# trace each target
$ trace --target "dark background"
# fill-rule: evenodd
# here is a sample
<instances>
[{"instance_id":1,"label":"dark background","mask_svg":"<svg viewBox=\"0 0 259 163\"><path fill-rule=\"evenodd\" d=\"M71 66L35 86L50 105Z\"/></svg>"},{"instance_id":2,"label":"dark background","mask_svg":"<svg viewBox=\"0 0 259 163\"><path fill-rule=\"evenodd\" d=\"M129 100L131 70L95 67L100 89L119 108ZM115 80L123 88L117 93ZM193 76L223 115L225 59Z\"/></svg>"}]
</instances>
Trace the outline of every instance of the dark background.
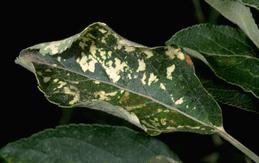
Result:
<instances>
[{"instance_id":1,"label":"dark background","mask_svg":"<svg viewBox=\"0 0 259 163\"><path fill-rule=\"evenodd\" d=\"M104 22L121 35L130 40L149 46L156 46L163 45L173 34L181 29L198 23L192 1L175 1L173 4L162 1L156 3L148 2L141 4L131 1L126 2L122 1L118 1L115 3L99 1L89 3L69 2L60 2L60 4L52 2L40 1L28 4L16 2L0 6L5 8L1 14L2 18L1 51L1 78L2 86L1 91L0 126L0 148L9 142L17 140L47 128L52 128L59 124L62 114L61 109L48 102L43 95L37 88L37 83L33 74L18 65L14 64L15 58L19 55L19 51L29 46L42 42L59 40L78 33L91 23L98 21ZM213 153L221 154L219 162L241 162L243 155L234 147L225 141L220 145L215 145L220 143L215 136L207 136L190 133L171 133L162 135L157 137L168 144L171 149L175 151L184 162L199 162L205 157ZM258 115L226 106L222 106L225 129L232 135L239 140L259 155L259 147L256 143L259 137L258 131L259 121ZM126 123L103 113L97 112L87 109L75 109L70 120L71 123L107 123L120 125ZM222 17L218 17L217 21L212 19L208 20L211 10L205 3L200 3L204 12L204 22L212 21L213 23L234 25L230 23Z\"/></svg>"}]
</instances>

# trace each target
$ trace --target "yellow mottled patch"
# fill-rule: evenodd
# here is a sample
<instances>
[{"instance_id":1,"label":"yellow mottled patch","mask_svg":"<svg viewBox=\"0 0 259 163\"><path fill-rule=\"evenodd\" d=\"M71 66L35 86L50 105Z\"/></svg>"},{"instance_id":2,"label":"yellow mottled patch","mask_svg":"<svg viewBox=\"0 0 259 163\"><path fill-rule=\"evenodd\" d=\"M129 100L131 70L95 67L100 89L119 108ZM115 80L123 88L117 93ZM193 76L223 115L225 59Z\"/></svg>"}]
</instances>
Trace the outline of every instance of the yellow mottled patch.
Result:
<instances>
[{"instance_id":1,"label":"yellow mottled patch","mask_svg":"<svg viewBox=\"0 0 259 163\"><path fill-rule=\"evenodd\" d=\"M153 56L153 52L150 50L146 50L142 51L146 54L146 57L147 59L152 57Z\"/></svg>"},{"instance_id":2,"label":"yellow mottled patch","mask_svg":"<svg viewBox=\"0 0 259 163\"><path fill-rule=\"evenodd\" d=\"M68 83L61 81L58 82L59 86L57 88L59 89L66 85Z\"/></svg>"},{"instance_id":3,"label":"yellow mottled patch","mask_svg":"<svg viewBox=\"0 0 259 163\"><path fill-rule=\"evenodd\" d=\"M158 80L157 76L152 73L151 73L148 80L148 84L149 86L153 83L157 82Z\"/></svg>"},{"instance_id":4,"label":"yellow mottled patch","mask_svg":"<svg viewBox=\"0 0 259 163\"><path fill-rule=\"evenodd\" d=\"M81 55L82 57L81 58L77 58L77 64L78 62L80 66L84 72L88 71L93 72L95 71L95 65L97 62L95 58L91 55L87 56L86 54L82 52Z\"/></svg>"},{"instance_id":5,"label":"yellow mottled patch","mask_svg":"<svg viewBox=\"0 0 259 163\"><path fill-rule=\"evenodd\" d=\"M162 125L166 125L167 123L165 118L161 118L160 121L160 122Z\"/></svg>"},{"instance_id":6,"label":"yellow mottled patch","mask_svg":"<svg viewBox=\"0 0 259 163\"><path fill-rule=\"evenodd\" d=\"M164 84L162 83L160 83L160 87L161 89L166 90L166 88Z\"/></svg>"},{"instance_id":7,"label":"yellow mottled patch","mask_svg":"<svg viewBox=\"0 0 259 163\"><path fill-rule=\"evenodd\" d=\"M131 110L142 108L146 106L146 104L144 103L142 104L135 105L129 106L125 106L126 110L129 111L133 111Z\"/></svg>"},{"instance_id":8,"label":"yellow mottled patch","mask_svg":"<svg viewBox=\"0 0 259 163\"><path fill-rule=\"evenodd\" d=\"M106 60L106 51L99 51L100 55L103 60Z\"/></svg>"},{"instance_id":9,"label":"yellow mottled patch","mask_svg":"<svg viewBox=\"0 0 259 163\"><path fill-rule=\"evenodd\" d=\"M130 79L132 79L131 74L129 74L126 76Z\"/></svg>"},{"instance_id":10,"label":"yellow mottled patch","mask_svg":"<svg viewBox=\"0 0 259 163\"><path fill-rule=\"evenodd\" d=\"M58 62L61 62L61 57L59 55L57 58Z\"/></svg>"},{"instance_id":11,"label":"yellow mottled patch","mask_svg":"<svg viewBox=\"0 0 259 163\"><path fill-rule=\"evenodd\" d=\"M75 84L79 84L79 81L70 81L70 83Z\"/></svg>"},{"instance_id":12,"label":"yellow mottled patch","mask_svg":"<svg viewBox=\"0 0 259 163\"><path fill-rule=\"evenodd\" d=\"M183 103L183 97L181 97L181 98L175 101L175 105L179 105Z\"/></svg>"},{"instance_id":13,"label":"yellow mottled patch","mask_svg":"<svg viewBox=\"0 0 259 163\"><path fill-rule=\"evenodd\" d=\"M106 72L111 80L115 83L116 82L121 78L120 73L121 72L122 72L125 70L123 69L129 66L124 62L123 62L119 59L117 58L113 59L115 60L115 65L113 68L112 64L111 64L107 66L103 65L103 66L106 71Z\"/></svg>"},{"instance_id":14,"label":"yellow mottled patch","mask_svg":"<svg viewBox=\"0 0 259 163\"><path fill-rule=\"evenodd\" d=\"M50 81L51 79L51 77L44 77L43 80L44 83L46 83Z\"/></svg>"},{"instance_id":15,"label":"yellow mottled patch","mask_svg":"<svg viewBox=\"0 0 259 163\"><path fill-rule=\"evenodd\" d=\"M170 59L174 59L175 57L175 48L171 47L167 47L167 51L165 52L166 56L170 57L168 58Z\"/></svg>"},{"instance_id":16,"label":"yellow mottled patch","mask_svg":"<svg viewBox=\"0 0 259 163\"><path fill-rule=\"evenodd\" d=\"M112 66L113 62L114 61L110 60L106 63L110 68Z\"/></svg>"},{"instance_id":17,"label":"yellow mottled patch","mask_svg":"<svg viewBox=\"0 0 259 163\"><path fill-rule=\"evenodd\" d=\"M58 79L54 79L53 82L56 83L60 80Z\"/></svg>"},{"instance_id":18,"label":"yellow mottled patch","mask_svg":"<svg viewBox=\"0 0 259 163\"><path fill-rule=\"evenodd\" d=\"M64 87L63 89L65 94L73 96L73 99L70 101L69 102L70 105L72 105L78 102L79 102L80 98L80 94L78 89L76 87L72 86L68 87Z\"/></svg>"},{"instance_id":19,"label":"yellow mottled patch","mask_svg":"<svg viewBox=\"0 0 259 163\"><path fill-rule=\"evenodd\" d=\"M168 67L167 68L167 79L172 80L172 73L173 73L175 69L175 65L174 64Z\"/></svg>"},{"instance_id":20,"label":"yellow mottled patch","mask_svg":"<svg viewBox=\"0 0 259 163\"><path fill-rule=\"evenodd\" d=\"M96 84L100 84L100 81L94 80L95 85Z\"/></svg>"},{"instance_id":21,"label":"yellow mottled patch","mask_svg":"<svg viewBox=\"0 0 259 163\"><path fill-rule=\"evenodd\" d=\"M120 99L119 102L121 103L126 101L129 100L129 94L130 96L129 92L122 90L121 89L120 93L123 94ZM123 92L122 93L122 91L123 91Z\"/></svg>"},{"instance_id":22,"label":"yellow mottled patch","mask_svg":"<svg viewBox=\"0 0 259 163\"><path fill-rule=\"evenodd\" d=\"M111 57L112 53L112 51L108 51L107 55L108 53L108 57Z\"/></svg>"},{"instance_id":23,"label":"yellow mottled patch","mask_svg":"<svg viewBox=\"0 0 259 163\"><path fill-rule=\"evenodd\" d=\"M135 51L135 48L130 46L125 46L125 50L126 52L130 52Z\"/></svg>"},{"instance_id":24,"label":"yellow mottled patch","mask_svg":"<svg viewBox=\"0 0 259 163\"><path fill-rule=\"evenodd\" d=\"M106 33L107 31L103 29L99 28L101 29L97 29L102 33Z\"/></svg>"},{"instance_id":25,"label":"yellow mottled patch","mask_svg":"<svg viewBox=\"0 0 259 163\"><path fill-rule=\"evenodd\" d=\"M45 50L49 50L50 48L51 52L50 55L54 55L58 53L59 51L59 47L61 43L57 41L58 42L52 42L43 49Z\"/></svg>"},{"instance_id":26,"label":"yellow mottled patch","mask_svg":"<svg viewBox=\"0 0 259 163\"><path fill-rule=\"evenodd\" d=\"M141 81L144 86L146 83L145 79L146 81L146 73L144 73L142 78Z\"/></svg>"},{"instance_id":27,"label":"yellow mottled patch","mask_svg":"<svg viewBox=\"0 0 259 163\"><path fill-rule=\"evenodd\" d=\"M94 44L93 43L90 47L90 53L93 55L97 54L96 53L96 45Z\"/></svg>"},{"instance_id":28,"label":"yellow mottled patch","mask_svg":"<svg viewBox=\"0 0 259 163\"><path fill-rule=\"evenodd\" d=\"M109 101L110 99L110 97L114 96L119 92L117 91L112 92L108 93L107 93L104 91L97 91L99 92L95 92L94 95L94 96L100 100Z\"/></svg>"},{"instance_id":29,"label":"yellow mottled patch","mask_svg":"<svg viewBox=\"0 0 259 163\"><path fill-rule=\"evenodd\" d=\"M121 46L123 45L119 44L115 47L119 50L123 47Z\"/></svg>"},{"instance_id":30,"label":"yellow mottled patch","mask_svg":"<svg viewBox=\"0 0 259 163\"><path fill-rule=\"evenodd\" d=\"M178 51L177 58L181 60L185 60L185 55L180 51L179 53Z\"/></svg>"},{"instance_id":31,"label":"yellow mottled patch","mask_svg":"<svg viewBox=\"0 0 259 163\"><path fill-rule=\"evenodd\" d=\"M146 69L146 65L143 59L138 59L138 70L137 68L136 72L145 71Z\"/></svg>"}]
</instances>

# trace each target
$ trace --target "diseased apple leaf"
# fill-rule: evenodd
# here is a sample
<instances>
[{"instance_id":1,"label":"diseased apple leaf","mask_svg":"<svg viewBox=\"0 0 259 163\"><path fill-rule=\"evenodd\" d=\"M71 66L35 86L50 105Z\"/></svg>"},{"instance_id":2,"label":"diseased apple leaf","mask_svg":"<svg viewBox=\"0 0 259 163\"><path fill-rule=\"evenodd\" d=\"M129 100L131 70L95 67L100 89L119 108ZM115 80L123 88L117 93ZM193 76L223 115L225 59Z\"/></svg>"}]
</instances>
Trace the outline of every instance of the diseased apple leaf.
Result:
<instances>
[{"instance_id":1,"label":"diseased apple leaf","mask_svg":"<svg viewBox=\"0 0 259 163\"><path fill-rule=\"evenodd\" d=\"M106 162L119 163L129 163L133 162L140 163L144 163L162 159L167 160L168 163L176 163L181 162L177 156L163 143L156 139L134 131L125 127L121 127L101 125L88 125L79 124L75 125L70 125L57 127L56 129L47 129L28 138L19 140L15 142L11 143L0 149L0 156L8 163L16 163L21 162L32 163L36 162L59 163L73 162L80 163Z\"/></svg>"},{"instance_id":2,"label":"diseased apple leaf","mask_svg":"<svg viewBox=\"0 0 259 163\"><path fill-rule=\"evenodd\" d=\"M203 134L210 134L215 132L215 129L222 128L222 120L221 111L215 100L209 95L195 75L193 66L190 57L174 47L159 47L149 48L129 41L123 38L114 32L106 25L102 23L94 23L88 27L81 33L64 40L40 44L26 49L22 51L16 62L35 73L38 81L40 90L43 92L49 101L63 107L86 107L101 110L114 115L125 119L141 128L151 135L156 135L162 132L184 131L195 132Z\"/></svg>"},{"instance_id":3,"label":"diseased apple leaf","mask_svg":"<svg viewBox=\"0 0 259 163\"><path fill-rule=\"evenodd\" d=\"M237 0L205 0L206 2L221 13L221 14L232 22L238 25L246 34L253 42L257 47L259 50L259 30L257 25L253 18L252 14L249 7L247 7ZM258 5L258 1L257 3L254 3L250 0L246 0L247 4L253 5Z\"/></svg>"},{"instance_id":4,"label":"diseased apple leaf","mask_svg":"<svg viewBox=\"0 0 259 163\"><path fill-rule=\"evenodd\" d=\"M259 98L259 65L258 52L254 46L251 43L245 36L243 33L233 28L225 26L219 26L207 24L203 24L199 25L196 25L182 30L176 33L166 44L169 45L176 45L183 48L188 48L187 51L191 53L195 51L204 56L201 59L199 55L195 54L194 56L202 60L206 59L206 63L215 73L219 77L223 79L229 83L239 86L246 92L251 92L255 97ZM188 51L189 48L193 51Z\"/></svg>"}]
</instances>

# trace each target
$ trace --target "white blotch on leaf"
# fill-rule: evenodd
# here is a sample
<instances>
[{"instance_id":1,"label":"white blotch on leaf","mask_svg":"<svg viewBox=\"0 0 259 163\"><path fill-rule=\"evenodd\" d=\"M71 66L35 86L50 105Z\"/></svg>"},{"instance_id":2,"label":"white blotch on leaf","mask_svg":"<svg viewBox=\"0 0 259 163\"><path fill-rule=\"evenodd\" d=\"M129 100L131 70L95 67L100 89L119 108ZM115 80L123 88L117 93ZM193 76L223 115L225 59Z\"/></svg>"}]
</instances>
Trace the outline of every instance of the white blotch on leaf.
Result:
<instances>
[{"instance_id":1,"label":"white blotch on leaf","mask_svg":"<svg viewBox=\"0 0 259 163\"><path fill-rule=\"evenodd\" d=\"M57 58L58 62L61 62L61 57L59 55Z\"/></svg>"},{"instance_id":2,"label":"white blotch on leaf","mask_svg":"<svg viewBox=\"0 0 259 163\"><path fill-rule=\"evenodd\" d=\"M153 52L150 50L146 50L142 51L146 54L146 57L147 59L152 57L153 56Z\"/></svg>"},{"instance_id":3,"label":"white blotch on leaf","mask_svg":"<svg viewBox=\"0 0 259 163\"><path fill-rule=\"evenodd\" d=\"M108 51L107 55L108 53L108 57L111 57L112 53L112 51Z\"/></svg>"},{"instance_id":4,"label":"white blotch on leaf","mask_svg":"<svg viewBox=\"0 0 259 163\"><path fill-rule=\"evenodd\" d=\"M97 29L102 33L106 33L107 31L103 29L99 28L101 29Z\"/></svg>"},{"instance_id":5,"label":"white blotch on leaf","mask_svg":"<svg viewBox=\"0 0 259 163\"><path fill-rule=\"evenodd\" d=\"M54 83L56 83L60 80L56 78L56 79L53 80Z\"/></svg>"},{"instance_id":6,"label":"white blotch on leaf","mask_svg":"<svg viewBox=\"0 0 259 163\"><path fill-rule=\"evenodd\" d=\"M171 47L167 47L167 51L165 52L166 56L170 57L168 58L170 59L174 59L175 57L175 48Z\"/></svg>"},{"instance_id":7,"label":"white blotch on leaf","mask_svg":"<svg viewBox=\"0 0 259 163\"><path fill-rule=\"evenodd\" d=\"M172 80L172 73L173 73L175 69L175 65L174 64L168 67L167 68L167 79Z\"/></svg>"},{"instance_id":8,"label":"white blotch on leaf","mask_svg":"<svg viewBox=\"0 0 259 163\"><path fill-rule=\"evenodd\" d=\"M73 99L70 101L69 102L70 105L72 105L78 102L79 102L80 98L80 94L78 89L76 87L72 86L68 87L64 87L63 89L65 94L73 96Z\"/></svg>"},{"instance_id":9,"label":"white blotch on leaf","mask_svg":"<svg viewBox=\"0 0 259 163\"><path fill-rule=\"evenodd\" d=\"M160 83L160 87L161 89L166 90L166 88L164 84L162 83Z\"/></svg>"},{"instance_id":10,"label":"white blotch on leaf","mask_svg":"<svg viewBox=\"0 0 259 163\"><path fill-rule=\"evenodd\" d=\"M146 69L146 65L143 59L138 59L138 70L137 68L136 72L145 71Z\"/></svg>"},{"instance_id":11,"label":"white blotch on leaf","mask_svg":"<svg viewBox=\"0 0 259 163\"><path fill-rule=\"evenodd\" d=\"M104 91L97 91L99 92L96 92L95 91L94 96L100 100L109 101L110 99L110 97L114 96L119 92L117 91L107 93Z\"/></svg>"},{"instance_id":12,"label":"white blotch on leaf","mask_svg":"<svg viewBox=\"0 0 259 163\"><path fill-rule=\"evenodd\" d=\"M131 74L129 74L126 76L130 79L132 79Z\"/></svg>"},{"instance_id":13,"label":"white blotch on leaf","mask_svg":"<svg viewBox=\"0 0 259 163\"><path fill-rule=\"evenodd\" d=\"M47 45L44 49L46 51L51 50L51 53L48 54L53 55L54 55L58 53L59 51L59 47L61 43L58 41L56 42L52 42Z\"/></svg>"},{"instance_id":14,"label":"white blotch on leaf","mask_svg":"<svg viewBox=\"0 0 259 163\"><path fill-rule=\"evenodd\" d=\"M96 53L96 45L94 44L93 43L90 47L90 53L93 55L97 54Z\"/></svg>"},{"instance_id":15,"label":"white blotch on leaf","mask_svg":"<svg viewBox=\"0 0 259 163\"><path fill-rule=\"evenodd\" d=\"M125 68L129 66L124 62L121 62L121 60L117 58L113 59L115 60L115 65L113 68L112 64L111 64L107 66L103 65L104 68L109 77L114 83L121 79L120 73L124 71L124 67Z\"/></svg>"},{"instance_id":16,"label":"white blotch on leaf","mask_svg":"<svg viewBox=\"0 0 259 163\"><path fill-rule=\"evenodd\" d=\"M149 86L153 83L157 82L158 81L157 76L152 73L151 73L148 80L148 84Z\"/></svg>"},{"instance_id":17,"label":"white blotch on leaf","mask_svg":"<svg viewBox=\"0 0 259 163\"><path fill-rule=\"evenodd\" d=\"M94 80L95 85L96 84L100 84L100 81Z\"/></svg>"},{"instance_id":18,"label":"white blotch on leaf","mask_svg":"<svg viewBox=\"0 0 259 163\"><path fill-rule=\"evenodd\" d=\"M144 86L146 83L145 79L146 81L146 73L144 73L142 78L141 81Z\"/></svg>"},{"instance_id":19,"label":"white blotch on leaf","mask_svg":"<svg viewBox=\"0 0 259 163\"><path fill-rule=\"evenodd\" d=\"M43 80L44 83L46 83L50 81L51 79L51 77L44 77Z\"/></svg>"},{"instance_id":20,"label":"white blotch on leaf","mask_svg":"<svg viewBox=\"0 0 259 163\"><path fill-rule=\"evenodd\" d=\"M99 50L99 53L102 59L105 60L106 60L107 56L106 55L106 51Z\"/></svg>"},{"instance_id":21,"label":"white blotch on leaf","mask_svg":"<svg viewBox=\"0 0 259 163\"><path fill-rule=\"evenodd\" d=\"M181 98L175 101L175 105L179 105L183 103L183 97L181 97Z\"/></svg>"},{"instance_id":22,"label":"white blotch on leaf","mask_svg":"<svg viewBox=\"0 0 259 163\"><path fill-rule=\"evenodd\" d=\"M135 48L130 46L125 46L125 50L126 52L130 52L135 51Z\"/></svg>"},{"instance_id":23,"label":"white blotch on leaf","mask_svg":"<svg viewBox=\"0 0 259 163\"><path fill-rule=\"evenodd\" d=\"M58 84L59 84L57 88L59 89L66 85L68 83L61 81L59 81Z\"/></svg>"},{"instance_id":24,"label":"white blotch on leaf","mask_svg":"<svg viewBox=\"0 0 259 163\"><path fill-rule=\"evenodd\" d=\"M185 59L185 55L180 51L179 53L178 51L177 57L178 59L183 60Z\"/></svg>"},{"instance_id":25,"label":"white blotch on leaf","mask_svg":"<svg viewBox=\"0 0 259 163\"><path fill-rule=\"evenodd\" d=\"M88 71L93 72L95 71L95 65L97 62L95 58L91 55L88 55L88 56L84 53L82 51L81 56L81 58L77 58L77 64L78 62L80 66L84 72Z\"/></svg>"}]
</instances>

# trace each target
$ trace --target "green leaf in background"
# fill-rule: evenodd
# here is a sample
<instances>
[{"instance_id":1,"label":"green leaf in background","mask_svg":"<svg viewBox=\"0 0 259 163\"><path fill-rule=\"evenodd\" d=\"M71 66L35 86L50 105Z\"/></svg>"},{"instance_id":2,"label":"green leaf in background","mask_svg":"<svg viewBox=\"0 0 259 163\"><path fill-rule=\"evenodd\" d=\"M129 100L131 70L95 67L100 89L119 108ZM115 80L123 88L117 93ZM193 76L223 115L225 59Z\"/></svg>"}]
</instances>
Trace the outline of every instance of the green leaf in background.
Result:
<instances>
[{"instance_id":1,"label":"green leaf in background","mask_svg":"<svg viewBox=\"0 0 259 163\"><path fill-rule=\"evenodd\" d=\"M259 10L259 1L257 0L240 0L238 1L246 5L247 6L255 8L255 9Z\"/></svg>"},{"instance_id":2,"label":"green leaf in background","mask_svg":"<svg viewBox=\"0 0 259 163\"><path fill-rule=\"evenodd\" d=\"M226 83L218 79L212 79L214 80L200 78L201 81L203 85L208 91L218 102L235 107L248 111L254 112L258 114L259 114L259 100L255 97L254 96L239 89L232 85Z\"/></svg>"},{"instance_id":3,"label":"green leaf in background","mask_svg":"<svg viewBox=\"0 0 259 163\"><path fill-rule=\"evenodd\" d=\"M244 6L243 4L238 1L230 0L204 0L210 5L217 10L225 17L231 21L239 26L247 35L254 43L257 47L258 49L259 47L259 30L256 24L250 11L249 7ZM252 2L247 0L246 2ZM256 3L252 3L254 4L258 4L258 2Z\"/></svg>"},{"instance_id":4,"label":"green leaf in background","mask_svg":"<svg viewBox=\"0 0 259 163\"><path fill-rule=\"evenodd\" d=\"M129 163L133 162L140 163L146 163L161 159L167 160L168 163L172 163L181 162L175 154L174 155L165 144L158 140L136 132L130 129L123 127L100 125L84 125L75 125L61 126L54 129L48 129L32 136L30 138L22 139L16 142L11 143L4 147L0 151L0 156L8 163L22 163L20 162L33 163L43 162L50 163L66 163L70 162L83 163L97 163L101 162L122 163Z\"/></svg>"},{"instance_id":5,"label":"green leaf in background","mask_svg":"<svg viewBox=\"0 0 259 163\"><path fill-rule=\"evenodd\" d=\"M36 73L40 89L50 101L63 107L69 107L78 106L101 110L127 120L146 131L151 135L156 135L162 132L185 131L196 132L204 134L210 134L216 132L213 130L222 129L222 123L221 110L216 102L206 91L194 73L194 69L190 58L179 50L172 47L160 47L150 48L130 42L112 31L109 27L102 23L94 23L87 28L81 33L67 39L57 42L45 43L23 50L16 62Z\"/></svg>"},{"instance_id":6,"label":"green leaf in background","mask_svg":"<svg viewBox=\"0 0 259 163\"><path fill-rule=\"evenodd\" d=\"M194 50L196 54L194 55L204 61L205 59L205 63L210 66L217 76L232 84L237 85L244 89L245 91L250 92L258 98L259 96L259 60L256 55L256 51L253 46L243 33L233 28L225 26L219 26L207 24L202 24L200 25L196 25L182 30L176 33L166 44L169 45L176 45L180 47L187 48L187 50L191 55ZM189 52L188 49L192 49Z\"/></svg>"}]
</instances>

